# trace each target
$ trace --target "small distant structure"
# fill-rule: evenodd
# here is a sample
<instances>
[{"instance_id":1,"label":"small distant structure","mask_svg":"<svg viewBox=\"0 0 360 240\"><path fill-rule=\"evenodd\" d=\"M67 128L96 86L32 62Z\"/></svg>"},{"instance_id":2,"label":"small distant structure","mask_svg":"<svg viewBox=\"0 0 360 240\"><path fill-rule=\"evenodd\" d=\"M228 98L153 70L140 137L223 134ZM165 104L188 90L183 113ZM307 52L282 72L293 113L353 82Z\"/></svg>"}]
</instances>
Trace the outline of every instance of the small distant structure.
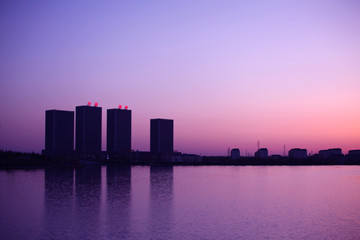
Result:
<instances>
[{"instance_id":1,"label":"small distant structure","mask_svg":"<svg viewBox=\"0 0 360 240\"><path fill-rule=\"evenodd\" d=\"M307 157L307 151L306 149L294 148L290 150L289 153L288 152L290 158L297 159L306 159Z\"/></svg>"},{"instance_id":2,"label":"small distant structure","mask_svg":"<svg viewBox=\"0 0 360 240\"><path fill-rule=\"evenodd\" d=\"M182 164L180 163L195 164L201 163L202 159L202 157L198 155L194 154L186 154L178 152L179 153L175 153L170 156L170 162Z\"/></svg>"},{"instance_id":3,"label":"small distant structure","mask_svg":"<svg viewBox=\"0 0 360 240\"><path fill-rule=\"evenodd\" d=\"M275 155L271 155L270 158L274 160L277 160L282 158L282 156L277 154L273 154Z\"/></svg>"},{"instance_id":4,"label":"small distant structure","mask_svg":"<svg viewBox=\"0 0 360 240\"><path fill-rule=\"evenodd\" d=\"M255 153L255 158L264 159L264 158L268 158L268 149L266 148L262 148L258 149Z\"/></svg>"},{"instance_id":5,"label":"small distant structure","mask_svg":"<svg viewBox=\"0 0 360 240\"><path fill-rule=\"evenodd\" d=\"M338 157L343 156L342 151L340 148L331 148L333 149L321 150L319 152L319 158L327 160L326 159L334 158Z\"/></svg>"},{"instance_id":6,"label":"small distant structure","mask_svg":"<svg viewBox=\"0 0 360 240\"><path fill-rule=\"evenodd\" d=\"M360 164L360 149L356 150L350 150L347 155L347 160L349 164Z\"/></svg>"},{"instance_id":7,"label":"small distant structure","mask_svg":"<svg viewBox=\"0 0 360 240\"><path fill-rule=\"evenodd\" d=\"M240 158L240 150L237 148L235 148L231 150L231 160L239 160Z\"/></svg>"},{"instance_id":8,"label":"small distant structure","mask_svg":"<svg viewBox=\"0 0 360 240\"><path fill-rule=\"evenodd\" d=\"M353 157L360 157L360 150L351 150L348 152L348 156Z\"/></svg>"}]
</instances>

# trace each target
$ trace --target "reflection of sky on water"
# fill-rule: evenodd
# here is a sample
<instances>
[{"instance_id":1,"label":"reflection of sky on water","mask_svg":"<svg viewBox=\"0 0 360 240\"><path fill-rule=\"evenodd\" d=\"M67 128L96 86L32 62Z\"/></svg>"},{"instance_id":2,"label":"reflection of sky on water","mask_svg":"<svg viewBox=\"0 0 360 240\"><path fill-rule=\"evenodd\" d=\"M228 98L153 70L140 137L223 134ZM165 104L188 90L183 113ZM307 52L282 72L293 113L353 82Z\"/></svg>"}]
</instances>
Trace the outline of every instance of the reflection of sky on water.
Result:
<instances>
[{"instance_id":1,"label":"reflection of sky on water","mask_svg":"<svg viewBox=\"0 0 360 240\"><path fill-rule=\"evenodd\" d=\"M156 239L160 238L167 239L172 239L173 215L173 166L150 166L150 213L149 217L150 225L149 233L152 239Z\"/></svg>"},{"instance_id":2,"label":"reflection of sky on water","mask_svg":"<svg viewBox=\"0 0 360 240\"><path fill-rule=\"evenodd\" d=\"M297 166L251 167L229 166L178 167L138 166L134 167L98 166L90 166L85 168L74 169L50 169L31 171L0 171L0 234L3 239L157 239L262 239L266 238L275 239L301 238L308 239L356 239L360 225L358 218L360 214L360 195L359 186L360 166Z\"/></svg>"}]
</instances>

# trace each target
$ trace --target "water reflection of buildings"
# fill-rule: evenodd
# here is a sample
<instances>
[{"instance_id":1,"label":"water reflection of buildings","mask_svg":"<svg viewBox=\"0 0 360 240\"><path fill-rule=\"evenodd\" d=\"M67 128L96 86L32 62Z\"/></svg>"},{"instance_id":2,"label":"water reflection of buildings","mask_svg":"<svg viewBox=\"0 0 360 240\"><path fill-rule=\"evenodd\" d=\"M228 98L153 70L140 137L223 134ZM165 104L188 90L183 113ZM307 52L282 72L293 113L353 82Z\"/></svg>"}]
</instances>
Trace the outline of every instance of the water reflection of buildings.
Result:
<instances>
[{"instance_id":1,"label":"water reflection of buildings","mask_svg":"<svg viewBox=\"0 0 360 240\"><path fill-rule=\"evenodd\" d=\"M109 229L109 234L117 239L123 239L128 238L129 234L130 209L131 193L131 166L111 165L106 167L107 183L107 218Z\"/></svg>"},{"instance_id":2,"label":"water reflection of buildings","mask_svg":"<svg viewBox=\"0 0 360 240\"><path fill-rule=\"evenodd\" d=\"M173 166L151 166L150 170L150 228L151 226L150 233L153 235L149 238L157 239L161 238L166 239L171 239L171 230L173 223Z\"/></svg>"},{"instance_id":3,"label":"water reflection of buildings","mask_svg":"<svg viewBox=\"0 0 360 240\"><path fill-rule=\"evenodd\" d=\"M45 168L45 221L46 239L70 239L73 232L71 221L73 217L73 209L74 191L73 187L74 179L74 169L63 169Z\"/></svg>"},{"instance_id":4,"label":"water reflection of buildings","mask_svg":"<svg viewBox=\"0 0 360 240\"><path fill-rule=\"evenodd\" d=\"M77 239L95 239L99 238L98 233L99 233L98 229L100 220L100 208L101 186L101 166L95 165L88 165L88 166L76 169L75 173L76 209L75 218Z\"/></svg>"}]
</instances>

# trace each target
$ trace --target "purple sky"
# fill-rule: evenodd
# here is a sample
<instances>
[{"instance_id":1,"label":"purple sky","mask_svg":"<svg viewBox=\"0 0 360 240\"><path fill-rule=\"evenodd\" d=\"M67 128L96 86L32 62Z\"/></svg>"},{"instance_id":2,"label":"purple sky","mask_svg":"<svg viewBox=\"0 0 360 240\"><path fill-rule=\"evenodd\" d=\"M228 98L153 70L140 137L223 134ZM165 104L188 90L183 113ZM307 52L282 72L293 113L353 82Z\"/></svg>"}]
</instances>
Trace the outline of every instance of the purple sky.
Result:
<instances>
[{"instance_id":1,"label":"purple sky","mask_svg":"<svg viewBox=\"0 0 360 240\"><path fill-rule=\"evenodd\" d=\"M244 156L246 150L251 153L255 151L259 139L261 147L268 147L270 154L282 153L284 143L288 148L301 147L314 152L324 148L341 147L345 153L350 149L360 149L360 1L341 0L336 1L174 1L26 1L0 1L0 149L7 150L40 152L44 147L45 109L75 110L75 106L97 101L103 109L103 139L102 148L106 150L106 109L115 107L120 104L129 106L133 112L132 149L149 150L150 118L171 118L175 120L175 150L189 153L226 155L228 147L238 147Z\"/></svg>"}]
</instances>

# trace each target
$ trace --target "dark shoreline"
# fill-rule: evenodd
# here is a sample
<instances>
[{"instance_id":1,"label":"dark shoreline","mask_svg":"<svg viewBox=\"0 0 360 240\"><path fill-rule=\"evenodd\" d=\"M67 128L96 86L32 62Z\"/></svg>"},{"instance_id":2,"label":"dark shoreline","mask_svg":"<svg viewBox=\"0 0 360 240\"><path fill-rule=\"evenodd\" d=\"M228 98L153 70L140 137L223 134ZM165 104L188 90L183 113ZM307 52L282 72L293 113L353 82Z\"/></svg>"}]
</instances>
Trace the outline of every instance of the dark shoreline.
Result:
<instances>
[{"instance_id":1,"label":"dark shoreline","mask_svg":"<svg viewBox=\"0 0 360 240\"><path fill-rule=\"evenodd\" d=\"M160 157L156 158L150 158L141 160L137 159L124 158L115 160L107 160L102 158L101 160L91 159L80 159L73 156L69 157L64 157L50 158L40 154L32 153L24 153L8 151L0 151L0 170L11 170L22 169L26 170L50 168L56 167L63 168L74 168L92 164L109 166L113 165L140 166L150 166L154 165L167 166L329 166L356 165L360 165L360 158L358 157L343 156L326 159L320 159L317 155L311 156L305 159L295 159L287 157L267 158L243 157L239 157L241 158L233 161L230 157L218 156L205 156L195 161L178 161Z\"/></svg>"}]
</instances>

